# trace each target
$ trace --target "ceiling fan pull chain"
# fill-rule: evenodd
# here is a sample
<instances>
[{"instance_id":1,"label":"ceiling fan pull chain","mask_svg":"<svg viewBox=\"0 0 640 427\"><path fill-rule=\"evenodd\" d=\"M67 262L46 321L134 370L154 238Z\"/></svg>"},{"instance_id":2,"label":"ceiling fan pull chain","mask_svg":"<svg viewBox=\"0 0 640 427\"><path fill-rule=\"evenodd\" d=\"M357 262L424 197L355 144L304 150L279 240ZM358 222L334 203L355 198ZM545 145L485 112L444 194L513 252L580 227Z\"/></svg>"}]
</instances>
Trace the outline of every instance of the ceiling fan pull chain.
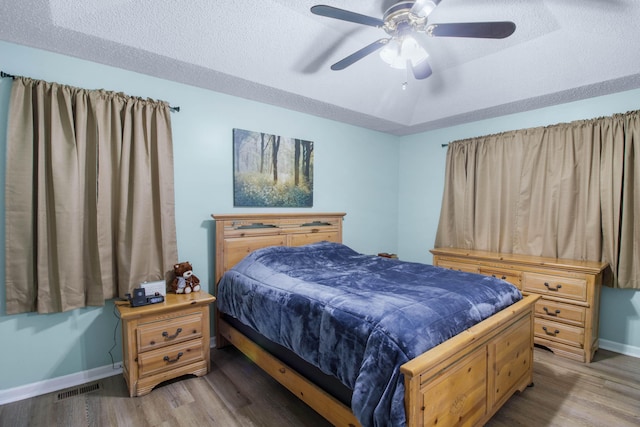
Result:
<instances>
[{"instance_id":1,"label":"ceiling fan pull chain","mask_svg":"<svg viewBox=\"0 0 640 427\"><path fill-rule=\"evenodd\" d=\"M409 77L409 70L411 67L410 61L408 59L407 62L405 69L406 73L405 80L402 84L402 90L406 90L408 85Z\"/></svg>"}]
</instances>

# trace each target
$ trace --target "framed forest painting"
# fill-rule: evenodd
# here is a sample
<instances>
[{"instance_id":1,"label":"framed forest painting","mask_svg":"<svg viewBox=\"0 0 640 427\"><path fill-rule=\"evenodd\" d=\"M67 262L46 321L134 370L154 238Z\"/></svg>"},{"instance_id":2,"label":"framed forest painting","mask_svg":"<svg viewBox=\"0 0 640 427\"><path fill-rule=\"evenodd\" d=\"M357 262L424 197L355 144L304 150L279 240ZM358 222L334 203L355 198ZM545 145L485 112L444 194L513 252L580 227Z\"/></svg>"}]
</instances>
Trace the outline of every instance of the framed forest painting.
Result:
<instances>
[{"instance_id":1,"label":"framed forest painting","mask_svg":"<svg viewBox=\"0 0 640 427\"><path fill-rule=\"evenodd\" d=\"M233 129L234 207L313 207L313 142L305 140L239 129Z\"/></svg>"}]
</instances>

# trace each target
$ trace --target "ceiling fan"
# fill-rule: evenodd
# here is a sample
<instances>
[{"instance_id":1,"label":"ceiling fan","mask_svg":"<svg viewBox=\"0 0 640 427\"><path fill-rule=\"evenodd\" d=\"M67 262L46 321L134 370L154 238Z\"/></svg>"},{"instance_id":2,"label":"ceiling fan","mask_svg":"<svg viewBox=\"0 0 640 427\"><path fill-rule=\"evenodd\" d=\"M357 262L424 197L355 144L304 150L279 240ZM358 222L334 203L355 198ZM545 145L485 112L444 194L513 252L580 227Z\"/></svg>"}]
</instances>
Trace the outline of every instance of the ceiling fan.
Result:
<instances>
[{"instance_id":1,"label":"ceiling fan","mask_svg":"<svg viewBox=\"0 0 640 427\"><path fill-rule=\"evenodd\" d=\"M515 31L516 25L509 21L453 23L428 23L428 16L442 0L419 0L407 1L401 0L388 8L381 19L325 5L318 5L311 7L311 12L317 15L383 29L390 37L380 39L344 58L331 66L331 70L342 70L368 55L381 49L380 57L394 68L411 69L416 79L425 79L432 74L431 66L427 60L428 54L413 35L420 32L433 37L458 37L500 39L508 37Z\"/></svg>"}]
</instances>

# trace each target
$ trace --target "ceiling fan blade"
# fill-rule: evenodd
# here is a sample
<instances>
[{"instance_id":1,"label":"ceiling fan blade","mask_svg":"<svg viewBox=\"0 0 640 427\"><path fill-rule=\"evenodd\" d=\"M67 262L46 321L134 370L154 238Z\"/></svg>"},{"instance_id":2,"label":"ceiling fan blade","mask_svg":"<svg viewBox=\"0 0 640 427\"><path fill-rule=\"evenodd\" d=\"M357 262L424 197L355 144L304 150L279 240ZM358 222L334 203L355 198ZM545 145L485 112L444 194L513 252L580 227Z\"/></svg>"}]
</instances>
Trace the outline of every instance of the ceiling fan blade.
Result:
<instances>
[{"instance_id":1,"label":"ceiling fan blade","mask_svg":"<svg viewBox=\"0 0 640 427\"><path fill-rule=\"evenodd\" d=\"M387 44L390 39L386 37L385 39L381 39L359 50L339 61L331 66L331 69L335 71L344 69L349 66L368 55L378 50Z\"/></svg>"},{"instance_id":2,"label":"ceiling fan blade","mask_svg":"<svg viewBox=\"0 0 640 427\"><path fill-rule=\"evenodd\" d=\"M516 28L515 23L508 21L498 21L494 22L483 22L433 24L428 26L426 32L428 35L438 37L459 37L482 38L487 38L500 39L508 37L513 34Z\"/></svg>"},{"instance_id":3,"label":"ceiling fan blade","mask_svg":"<svg viewBox=\"0 0 640 427\"><path fill-rule=\"evenodd\" d=\"M375 27L382 27L384 23L382 19L372 17L341 9L325 5L318 5L311 7L311 12L317 15L341 20Z\"/></svg>"},{"instance_id":4,"label":"ceiling fan blade","mask_svg":"<svg viewBox=\"0 0 640 427\"><path fill-rule=\"evenodd\" d=\"M417 80L427 79L432 73L432 69L430 65L427 60L423 60L415 66L411 64L411 61L407 61L407 66L411 68L414 76Z\"/></svg>"}]
</instances>

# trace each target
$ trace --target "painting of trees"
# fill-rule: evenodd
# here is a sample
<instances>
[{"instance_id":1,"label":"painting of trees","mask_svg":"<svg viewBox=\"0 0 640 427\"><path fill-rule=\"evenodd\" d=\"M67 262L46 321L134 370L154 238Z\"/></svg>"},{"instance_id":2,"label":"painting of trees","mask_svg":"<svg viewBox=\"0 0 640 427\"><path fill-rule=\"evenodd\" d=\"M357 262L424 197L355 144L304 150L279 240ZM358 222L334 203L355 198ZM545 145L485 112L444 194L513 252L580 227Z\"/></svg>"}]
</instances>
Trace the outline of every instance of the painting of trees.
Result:
<instances>
[{"instance_id":1,"label":"painting of trees","mask_svg":"<svg viewBox=\"0 0 640 427\"><path fill-rule=\"evenodd\" d=\"M313 142L300 139L238 129L233 129L234 183L234 207L313 207Z\"/></svg>"}]
</instances>

